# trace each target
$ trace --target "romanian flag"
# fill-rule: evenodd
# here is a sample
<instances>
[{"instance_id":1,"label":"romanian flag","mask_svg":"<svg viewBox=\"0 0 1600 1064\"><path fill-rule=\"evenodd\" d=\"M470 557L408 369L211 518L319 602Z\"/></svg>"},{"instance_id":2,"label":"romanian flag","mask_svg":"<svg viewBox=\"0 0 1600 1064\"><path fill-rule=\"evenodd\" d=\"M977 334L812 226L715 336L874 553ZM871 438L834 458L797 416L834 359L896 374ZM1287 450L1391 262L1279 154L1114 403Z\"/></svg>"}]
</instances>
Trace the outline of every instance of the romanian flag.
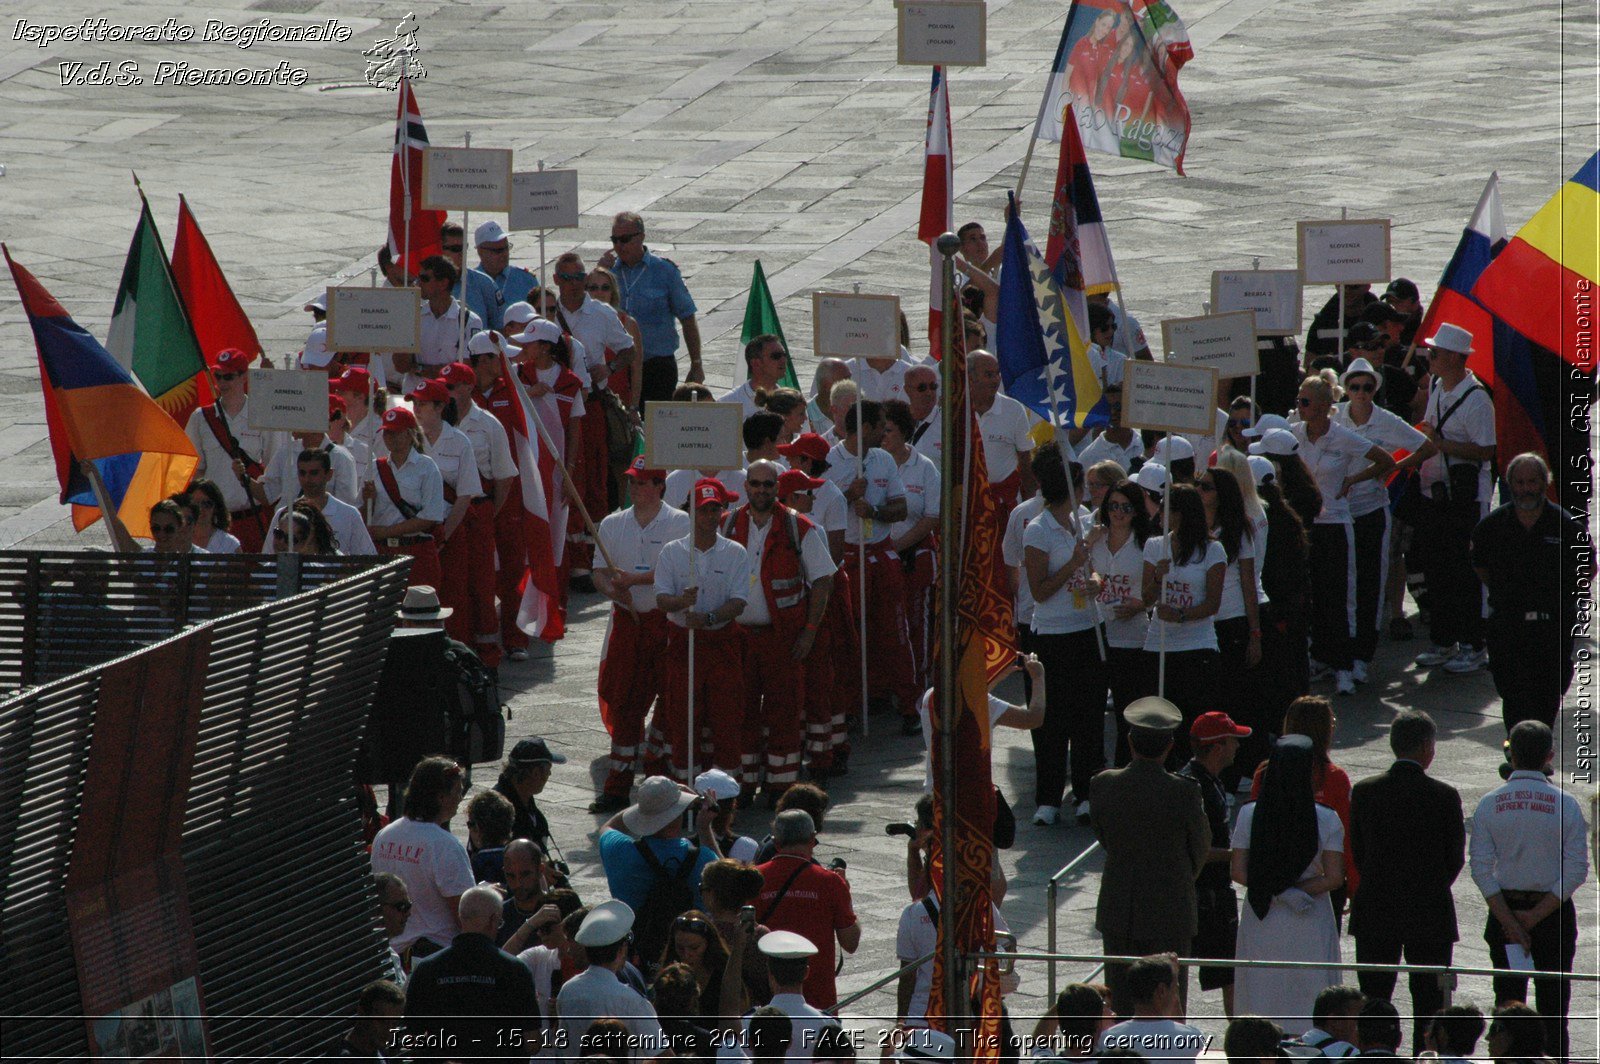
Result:
<instances>
[{"instance_id":1,"label":"romanian flag","mask_svg":"<svg viewBox=\"0 0 1600 1064\"><path fill-rule=\"evenodd\" d=\"M131 371L154 401L181 426L199 399L198 379L206 369L200 346L188 318L148 204L141 189L141 215L126 259L105 346L119 364Z\"/></svg>"},{"instance_id":2,"label":"romanian flag","mask_svg":"<svg viewBox=\"0 0 1600 1064\"><path fill-rule=\"evenodd\" d=\"M1084 290L1088 295L1114 291L1117 287L1115 267L1087 159L1078 130L1078 126L1070 106L1061 141L1045 258L1060 284L1068 284L1066 272L1071 260L1062 257L1072 229L1069 220L1075 224L1079 263Z\"/></svg>"},{"instance_id":3,"label":"romanian flag","mask_svg":"<svg viewBox=\"0 0 1600 1064\"><path fill-rule=\"evenodd\" d=\"M943 66L933 66L925 142L924 182L917 238L928 245L930 260L930 286L929 323L930 349L937 359L942 351L943 311L941 307L942 259L934 244L940 236L953 230L953 145L947 77Z\"/></svg>"},{"instance_id":4,"label":"romanian flag","mask_svg":"<svg viewBox=\"0 0 1600 1064\"><path fill-rule=\"evenodd\" d=\"M1478 279L1471 293L1491 312L1534 343L1558 354L1563 360L1588 372L1593 372L1595 287L1600 284L1600 156L1598 152L1530 219Z\"/></svg>"},{"instance_id":5,"label":"romanian flag","mask_svg":"<svg viewBox=\"0 0 1600 1064\"><path fill-rule=\"evenodd\" d=\"M235 295L184 197L180 195L179 215L171 263L172 275L187 311L205 363L214 368L218 352L232 347L254 357L263 353L263 348L252 325ZM199 377L200 406L209 403L213 398L207 376ZM187 416L174 418L181 424L186 424Z\"/></svg>"},{"instance_id":6,"label":"romanian flag","mask_svg":"<svg viewBox=\"0 0 1600 1064\"><path fill-rule=\"evenodd\" d=\"M757 336L768 334L775 335L783 342L785 351L785 370L780 382L781 386L799 390L798 378L764 273L761 263L758 259L754 265L751 285L747 299L741 335L741 344L747 344Z\"/></svg>"},{"instance_id":7,"label":"romanian flag","mask_svg":"<svg viewBox=\"0 0 1600 1064\"><path fill-rule=\"evenodd\" d=\"M88 332L81 328L27 270L12 261L4 245L0 245L32 327L38 354L47 424L63 503L72 503L74 528L81 531L99 518L99 509L89 481L78 462L93 461L122 522L134 536L149 538L149 507L186 487L199 461L195 449L183 430L134 382L132 376Z\"/></svg>"},{"instance_id":8,"label":"romanian flag","mask_svg":"<svg viewBox=\"0 0 1600 1064\"><path fill-rule=\"evenodd\" d=\"M993 828L995 812L988 694L991 683L1001 677L1018 653L1011 595L1001 582L999 504L990 491L986 465L976 419L967 400L966 357L959 340L949 401L954 403L955 438L946 442L946 454L955 472L952 503L962 531L957 561L958 602L938 602L938 611L955 608L955 734L946 731L940 710L941 692L936 685L929 708L934 772L935 847L931 883L942 885L944 861L956 862L957 893L952 921L941 919L927 1017L932 1027L950 1031L944 991L944 936L953 924L957 950L967 953L993 949L994 934L991 874L994 857ZM997 1060L1000 1041L1001 991L997 963L989 960L976 972L977 1037L970 1053L975 1060ZM940 846L945 817L955 816L956 851L947 855ZM944 748L954 743L955 777L947 779L942 771ZM938 677L943 646L936 649L934 673Z\"/></svg>"}]
</instances>

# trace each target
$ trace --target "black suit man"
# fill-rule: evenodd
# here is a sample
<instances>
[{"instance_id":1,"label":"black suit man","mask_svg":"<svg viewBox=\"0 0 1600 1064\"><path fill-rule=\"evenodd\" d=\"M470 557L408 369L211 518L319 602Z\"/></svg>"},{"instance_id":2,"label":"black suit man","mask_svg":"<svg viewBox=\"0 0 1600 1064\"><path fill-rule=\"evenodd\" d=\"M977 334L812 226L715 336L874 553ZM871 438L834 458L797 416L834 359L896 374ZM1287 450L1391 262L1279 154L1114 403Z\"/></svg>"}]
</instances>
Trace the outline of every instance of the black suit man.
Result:
<instances>
[{"instance_id":1,"label":"black suit man","mask_svg":"<svg viewBox=\"0 0 1600 1064\"><path fill-rule=\"evenodd\" d=\"M1398 964L1403 954L1409 964L1448 965L1459 933L1451 888L1465 861L1465 831L1460 794L1451 786L1425 774L1435 755L1435 724L1425 712L1407 711L1398 715L1391 728L1390 744L1397 761L1384 773L1357 783L1352 789L1351 812L1352 854L1361 872L1361 883L1353 902L1350 923L1359 963ZM1413 973L1409 978L1414 1015L1429 1017L1444 1004L1439 976ZM1360 972L1360 989L1370 998L1389 1000L1396 985L1395 973Z\"/></svg>"}]
</instances>

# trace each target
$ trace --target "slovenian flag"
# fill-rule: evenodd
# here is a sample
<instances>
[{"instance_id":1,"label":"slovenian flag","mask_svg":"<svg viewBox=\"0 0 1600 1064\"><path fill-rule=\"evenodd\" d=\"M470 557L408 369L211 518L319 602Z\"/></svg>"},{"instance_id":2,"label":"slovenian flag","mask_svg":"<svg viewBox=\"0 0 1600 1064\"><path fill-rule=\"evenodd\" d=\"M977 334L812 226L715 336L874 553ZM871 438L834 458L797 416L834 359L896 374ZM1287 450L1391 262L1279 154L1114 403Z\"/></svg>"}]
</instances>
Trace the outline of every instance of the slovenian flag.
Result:
<instances>
[{"instance_id":1,"label":"slovenian flag","mask_svg":"<svg viewBox=\"0 0 1600 1064\"><path fill-rule=\"evenodd\" d=\"M72 503L74 528L80 531L101 517L89 480L78 466L81 461L93 461L123 524L133 536L150 538L149 510L156 502L186 488L199 460L187 434L136 384L130 372L71 317L30 272L12 260L4 245L0 245L32 328L38 354L47 426L63 503Z\"/></svg>"},{"instance_id":2,"label":"slovenian flag","mask_svg":"<svg viewBox=\"0 0 1600 1064\"><path fill-rule=\"evenodd\" d=\"M934 244L938 237L953 229L953 149L947 78L943 66L933 66L925 144L924 184L917 237L929 246L930 263L929 324L930 348L936 359L941 353L943 312L941 300L942 278L942 260Z\"/></svg>"}]
</instances>

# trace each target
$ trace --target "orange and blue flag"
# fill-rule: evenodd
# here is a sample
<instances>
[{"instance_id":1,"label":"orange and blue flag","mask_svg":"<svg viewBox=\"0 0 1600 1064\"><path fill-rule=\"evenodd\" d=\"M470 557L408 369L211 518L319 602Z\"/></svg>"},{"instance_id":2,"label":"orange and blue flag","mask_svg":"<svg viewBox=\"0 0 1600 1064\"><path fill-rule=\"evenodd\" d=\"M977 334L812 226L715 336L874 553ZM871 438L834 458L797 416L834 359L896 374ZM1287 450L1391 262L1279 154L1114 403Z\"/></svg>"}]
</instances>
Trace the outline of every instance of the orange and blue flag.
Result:
<instances>
[{"instance_id":1,"label":"orange and blue flag","mask_svg":"<svg viewBox=\"0 0 1600 1064\"><path fill-rule=\"evenodd\" d=\"M199 461L194 447L184 432L142 389L100 343L76 323L30 272L12 260L5 246L0 244L34 334L39 361L47 425L63 503L72 503L74 527L80 531L101 517L99 507L80 462L93 462L123 523L134 536L149 538L149 511L152 504L186 487Z\"/></svg>"}]
</instances>

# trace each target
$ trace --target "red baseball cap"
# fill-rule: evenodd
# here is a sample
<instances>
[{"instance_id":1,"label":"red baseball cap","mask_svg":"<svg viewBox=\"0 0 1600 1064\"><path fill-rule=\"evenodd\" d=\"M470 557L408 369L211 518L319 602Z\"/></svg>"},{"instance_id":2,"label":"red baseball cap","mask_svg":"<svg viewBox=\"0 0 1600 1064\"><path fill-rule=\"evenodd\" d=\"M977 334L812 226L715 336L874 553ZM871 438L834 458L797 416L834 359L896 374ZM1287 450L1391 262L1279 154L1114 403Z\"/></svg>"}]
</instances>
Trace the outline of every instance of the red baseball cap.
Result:
<instances>
[{"instance_id":1,"label":"red baseball cap","mask_svg":"<svg viewBox=\"0 0 1600 1064\"><path fill-rule=\"evenodd\" d=\"M473 368L466 363L457 361L447 364L441 371L438 379L448 386L461 384L476 385L476 374Z\"/></svg>"},{"instance_id":2,"label":"red baseball cap","mask_svg":"<svg viewBox=\"0 0 1600 1064\"><path fill-rule=\"evenodd\" d=\"M728 490L718 478L708 477L699 480L694 484L693 499L696 509L709 505L726 505L738 500L739 495Z\"/></svg>"},{"instance_id":3,"label":"red baseball cap","mask_svg":"<svg viewBox=\"0 0 1600 1064\"><path fill-rule=\"evenodd\" d=\"M400 406L395 406L384 412L381 422L381 427L384 431L413 429L417 427L417 422L415 416L410 409Z\"/></svg>"},{"instance_id":4,"label":"red baseball cap","mask_svg":"<svg viewBox=\"0 0 1600 1064\"><path fill-rule=\"evenodd\" d=\"M254 357L237 348L226 348L218 352L216 357L215 368L218 372L229 373L244 373Z\"/></svg>"},{"instance_id":5,"label":"red baseball cap","mask_svg":"<svg viewBox=\"0 0 1600 1064\"><path fill-rule=\"evenodd\" d=\"M778 451L785 457L802 456L814 461L826 461L830 450L828 443L823 437L814 433L804 433L791 443L778 445Z\"/></svg>"},{"instance_id":6,"label":"red baseball cap","mask_svg":"<svg viewBox=\"0 0 1600 1064\"><path fill-rule=\"evenodd\" d=\"M777 481L777 494L780 499L785 499L798 492L814 490L821 487L827 482L823 479L813 478L798 470L792 469L782 472Z\"/></svg>"},{"instance_id":7,"label":"red baseball cap","mask_svg":"<svg viewBox=\"0 0 1600 1064\"><path fill-rule=\"evenodd\" d=\"M1246 737L1252 734L1252 729L1238 724L1226 713L1218 711L1201 714L1191 726L1191 737L1194 742L1201 743L1231 737Z\"/></svg>"},{"instance_id":8,"label":"red baseball cap","mask_svg":"<svg viewBox=\"0 0 1600 1064\"><path fill-rule=\"evenodd\" d=\"M347 406L343 398L337 395L330 395L328 398L328 405L329 419L331 420L337 415L342 415L347 411Z\"/></svg>"},{"instance_id":9,"label":"red baseball cap","mask_svg":"<svg viewBox=\"0 0 1600 1064\"><path fill-rule=\"evenodd\" d=\"M428 379L420 382L411 392L408 397L413 401L445 403L449 401L450 397L448 389L444 382L438 380Z\"/></svg>"},{"instance_id":10,"label":"red baseball cap","mask_svg":"<svg viewBox=\"0 0 1600 1064\"><path fill-rule=\"evenodd\" d=\"M345 368L342 374L330 381L330 386L336 390L363 394L367 392L371 381L371 374L366 368L359 366Z\"/></svg>"},{"instance_id":11,"label":"red baseball cap","mask_svg":"<svg viewBox=\"0 0 1600 1064\"><path fill-rule=\"evenodd\" d=\"M624 475L634 479L643 480L665 480L667 474L665 470L649 468L645 466L644 455L639 455L633 459Z\"/></svg>"}]
</instances>

